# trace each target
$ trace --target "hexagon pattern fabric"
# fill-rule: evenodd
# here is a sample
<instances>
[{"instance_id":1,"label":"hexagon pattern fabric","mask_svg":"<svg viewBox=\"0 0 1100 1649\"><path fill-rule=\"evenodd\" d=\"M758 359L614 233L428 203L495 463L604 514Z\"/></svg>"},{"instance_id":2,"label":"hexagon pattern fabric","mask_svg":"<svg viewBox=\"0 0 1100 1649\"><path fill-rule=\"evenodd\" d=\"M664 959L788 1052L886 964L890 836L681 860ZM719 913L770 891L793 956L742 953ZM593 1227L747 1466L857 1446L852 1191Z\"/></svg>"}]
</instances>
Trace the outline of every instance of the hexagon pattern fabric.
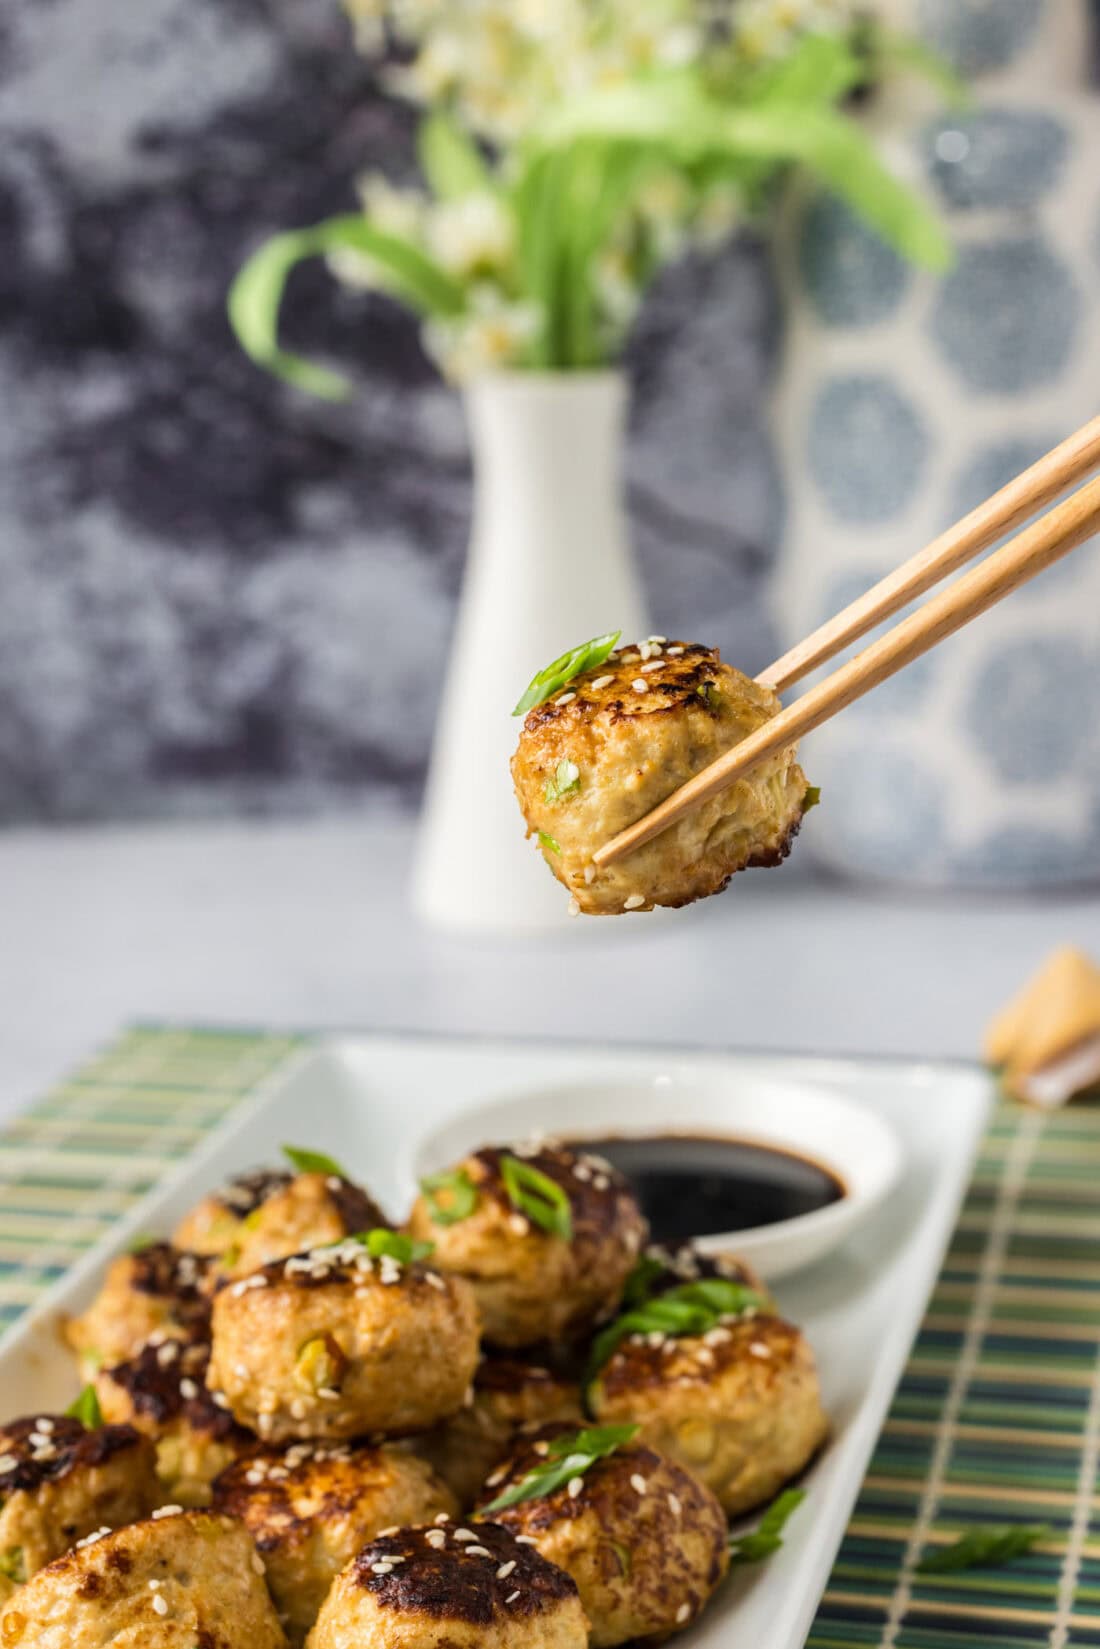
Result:
<instances>
[{"instance_id":1,"label":"hexagon pattern fabric","mask_svg":"<svg viewBox=\"0 0 1100 1649\"><path fill-rule=\"evenodd\" d=\"M1049 51L1053 0L912 0L912 13L928 41L976 80L976 101L969 110L927 113L898 138L908 147L907 175L918 177L948 223L958 248L954 268L942 279L910 271L830 197L807 193L782 228L779 262L789 301L787 350L778 396L778 427L788 458L788 541L776 593L786 641L804 634L1038 458L1100 405L1100 103L1026 74L1031 55ZM807 823L804 845L836 869L922 884L1056 887L1100 880L1100 539L1079 550L806 742L803 760L825 803Z\"/></svg>"}]
</instances>

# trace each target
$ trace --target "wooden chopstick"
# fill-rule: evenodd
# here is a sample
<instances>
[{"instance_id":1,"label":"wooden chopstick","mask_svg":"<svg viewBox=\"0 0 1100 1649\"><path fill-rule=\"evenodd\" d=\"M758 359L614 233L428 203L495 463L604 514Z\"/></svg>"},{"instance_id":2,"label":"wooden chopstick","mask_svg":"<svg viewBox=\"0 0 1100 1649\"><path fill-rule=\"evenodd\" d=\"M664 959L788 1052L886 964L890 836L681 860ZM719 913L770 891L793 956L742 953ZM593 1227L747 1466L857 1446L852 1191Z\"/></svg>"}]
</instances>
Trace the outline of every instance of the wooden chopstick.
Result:
<instances>
[{"instance_id":1,"label":"wooden chopstick","mask_svg":"<svg viewBox=\"0 0 1100 1649\"><path fill-rule=\"evenodd\" d=\"M1100 463L1100 415L1083 426L894 571L788 651L756 678L760 684L783 691L971 560L1012 529L1021 524L1089 475Z\"/></svg>"},{"instance_id":2,"label":"wooden chopstick","mask_svg":"<svg viewBox=\"0 0 1100 1649\"><path fill-rule=\"evenodd\" d=\"M608 866L653 838L703 802L720 793L778 751L794 743L950 636L1100 530L1100 478L1089 482L918 609L807 692L802 697L705 768L644 816L600 847L592 856L597 866Z\"/></svg>"}]
</instances>

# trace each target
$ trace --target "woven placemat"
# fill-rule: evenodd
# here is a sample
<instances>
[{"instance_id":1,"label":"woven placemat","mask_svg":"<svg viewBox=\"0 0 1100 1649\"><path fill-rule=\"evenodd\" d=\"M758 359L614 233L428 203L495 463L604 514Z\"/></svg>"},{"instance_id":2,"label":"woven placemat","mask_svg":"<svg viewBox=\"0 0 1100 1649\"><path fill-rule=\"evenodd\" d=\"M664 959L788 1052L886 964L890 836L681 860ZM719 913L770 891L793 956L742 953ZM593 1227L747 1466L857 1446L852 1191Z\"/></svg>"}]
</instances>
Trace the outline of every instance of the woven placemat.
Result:
<instances>
[{"instance_id":1,"label":"woven placemat","mask_svg":"<svg viewBox=\"0 0 1100 1649\"><path fill-rule=\"evenodd\" d=\"M809 1637L809 1649L950 1649L1100 1646L1100 1172L1100 1106L1078 1106L1046 1116L1005 1105L993 1117L954 1239ZM139 1026L131 1030L0 1135L0 1329L10 1324L218 1121L302 1046L303 1037ZM936 1576L915 1574L915 1563L929 1542L949 1540L963 1527L990 1520L1045 1524L1051 1536L1006 1568Z\"/></svg>"}]
</instances>

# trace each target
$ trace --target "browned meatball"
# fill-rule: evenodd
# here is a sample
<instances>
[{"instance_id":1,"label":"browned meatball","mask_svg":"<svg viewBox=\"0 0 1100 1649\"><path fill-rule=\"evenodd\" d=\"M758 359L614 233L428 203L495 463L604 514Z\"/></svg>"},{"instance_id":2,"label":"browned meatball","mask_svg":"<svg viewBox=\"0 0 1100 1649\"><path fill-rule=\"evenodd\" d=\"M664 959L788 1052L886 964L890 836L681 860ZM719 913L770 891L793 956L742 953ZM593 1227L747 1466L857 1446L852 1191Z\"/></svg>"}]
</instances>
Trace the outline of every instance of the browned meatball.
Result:
<instances>
[{"instance_id":1,"label":"browned meatball","mask_svg":"<svg viewBox=\"0 0 1100 1649\"><path fill-rule=\"evenodd\" d=\"M85 1313L65 1323L66 1339L79 1356L83 1377L90 1381L99 1367L120 1363L135 1355L156 1333L185 1340L207 1333L209 1304L205 1288L210 1264L206 1258L176 1248L165 1242L155 1242L112 1260L100 1292Z\"/></svg>"},{"instance_id":2,"label":"browned meatball","mask_svg":"<svg viewBox=\"0 0 1100 1649\"><path fill-rule=\"evenodd\" d=\"M473 1502L491 1470L505 1457L520 1431L555 1420L582 1420L579 1386L539 1363L499 1356L486 1356L480 1363L473 1382L473 1400L440 1427L416 1440L417 1451L435 1467L465 1508Z\"/></svg>"},{"instance_id":3,"label":"browned meatball","mask_svg":"<svg viewBox=\"0 0 1100 1649\"><path fill-rule=\"evenodd\" d=\"M424 1460L399 1445L296 1443L283 1450L262 1450L228 1468L214 1484L214 1506L246 1523L265 1562L268 1585L292 1642L300 1643L311 1626L337 1573L352 1560L371 1538L396 1526L427 1523L439 1514L458 1510L452 1493Z\"/></svg>"},{"instance_id":4,"label":"browned meatball","mask_svg":"<svg viewBox=\"0 0 1100 1649\"><path fill-rule=\"evenodd\" d=\"M113 1531L102 1529L85 1538L76 1548L39 1571L0 1611L0 1643L9 1649L200 1649L285 1649L286 1641L263 1580L263 1566L247 1530L238 1522L202 1511L184 1512L168 1506L149 1519Z\"/></svg>"},{"instance_id":5,"label":"browned meatball","mask_svg":"<svg viewBox=\"0 0 1100 1649\"><path fill-rule=\"evenodd\" d=\"M310 1172L297 1175L288 1184L274 1191L255 1211L244 1218L237 1237L220 1262L219 1270L232 1277L244 1276L269 1263L388 1224L380 1208L364 1190L341 1176Z\"/></svg>"},{"instance_id":6,"label":"browned meatball","mask_svg":"<svg viewBox=\"0 0 1100 1649\"><path fill-rule=\"evenodd\" d=\"M536 1146L488 1147L465 1159L455 1171L473 1191L470 1212L458 1220L444 1203L442 1190L420 1195L408 1220L411 1233L434 1244L433 1265L467 1278L476 1291L486 1341L510 1350L580 1336L602 1315L614 1309L646 1236L646 1224L627 1181L607 1161L551 1144ZM510 1194L508 1164L515 1162L552 1182L569 1216L569 1236L541 1227Z\"/></svg>"},{"instance_id":7,"label":"browned meatball","mask_svg":"<svg viewBox=\"0 0 1100 1649\"><path fill-rule=\"evenodd\" d=\"M10 1421L0 1428L0 1576L20 1584L94 1530L131 1522L148 1514L160 1499L151 1444L135 1430L125 1425L105 1425L89 1430L78 1419L60 1415L43 1415Z\"/></svg>"},{"instance_id":8,"label":"browned meatball","mask_svg":"<svg viewBox=\"0 0 1100 1649\"><path fill-rule=\"evenodd\" d=\"M781 707L777 695L721 662L717 649L656 639L615 651L603 664L583 673L527 714L512 765L512 776L529 835L536 836L547 864L575 901L574 910L597 915L683 904L722 890L734 873L749 866L773 866L785 859L801 822L808 787L793 746L783 750L652 840L609 867L594 866L594 851L649 811L691 777L775 716Z\"/></svg>"},{"instance_id":9,"label":"browned meatball","mask_svg":"<svg viewBox=\"0 0 1100 1649\"><path fill-rule=\"evenodd\" d=\"M544 1428L532 1438L523 1440L505 1467L492 1474L485 1492L484 1515L534 1543L545 1558L566 1570L576 1582L590 1623L592 1645L598 1649L636 1639L661 1638L690 1622L700 1613L725 1573L729 1562L727 1521L716 1498L694 1475L663 1454L639 1442L628 1442L548 1494L496 1509L492 1502L547 1463L550 1447L571 1441L577 1428L557 1425Z\"/></svg>"},{"instance_id":10,"label":"browned meatball","mask_svg":"<svg viewBox=\"0 0 1100 1649\"><path fill-rule=\"evenodd\" d=\"M427 1528L400 1529L372 1541L340 1575L331 1590L308 1641L308 1649L486 1649L587 1649L586 1621L575 1583L566 1573L492 1523L468 1530L443 1521Z\"/></svg>"},{"instance_id":11,"label":"browned meatball","mask_svg":"<svg viewBox=\"0 0 1100 1649\"><path fill-rule=\"evenodd\" d=\"M294 1176L289 1170L260 1169L237 1175L216 1191L207 1195L185 1215L174 1231L172 1241L179 1248L210 1256L222 1256L237 1239L243 1222L258 1210L270 1196L289 1185Z\"/></svg>"},{"instance_id":12,"label":"browned meatball","mask_svg":"<svg viewBox=\"0 0 1100 1649\"><path fill-rule=\"evenodd\" d=\"M273 1443L300 1438L347 1438L370 1433L393 1436L427 1429L462 1406L477 1365L479 1328L476 1299L467 1282L419 1262L404 1264L387 1256L374 1259L363 1245L350 1241L277 1262L223 1288L214 1299L210 1384L225 1395L236 1419Z\"/></svg>"},{"instance_id":13,"label":"browned meatball","mask_svg":"<svg viewBox=\"0 0 1100 1649\"><path fill-rule=\"evenodd\" d=\"M731 1517L763 1503L806 1467L824 1441L828 1430L812 1353L801 1332L778 1317L748 1312L699 1336L636 1335L620 1344L589 1389L589 1403L600 1423L640 1422L643 1439L698 1475L716 1495Z\"/></svg>"},{"instance_id":14,"label":"browned meatball","mask_svg":"<svg viewBox=\"0 0 1100 1649\"><path fill-rule=\"evenodd\" d=\"M208 1342L168 1340L149 1343L131 1360L99 1372L95 1384L102 1411L109 1420L129 1423L150 1438L156 1446L157 1472L163 1489L162 1499L189 1507L209 1505L211 1481L232 1461L256 1448L256 1438L235 1422L223 1395L208 1389L206 1381L210 1350Z\"/></svg>"}]
</instances>

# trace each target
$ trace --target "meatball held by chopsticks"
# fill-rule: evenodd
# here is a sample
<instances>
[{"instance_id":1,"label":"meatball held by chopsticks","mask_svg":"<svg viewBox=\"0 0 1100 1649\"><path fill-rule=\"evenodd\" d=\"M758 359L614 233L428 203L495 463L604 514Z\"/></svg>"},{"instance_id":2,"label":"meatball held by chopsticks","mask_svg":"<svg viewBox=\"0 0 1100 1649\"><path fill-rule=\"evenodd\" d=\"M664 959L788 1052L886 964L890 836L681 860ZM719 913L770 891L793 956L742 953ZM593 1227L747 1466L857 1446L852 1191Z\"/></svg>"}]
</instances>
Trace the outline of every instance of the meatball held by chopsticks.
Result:
<instances>
[{"instance_id":1,"label":"meatball held by chopsticks","mask_svg":"<svg viewBox=\"0 0 1100 1649\"><path fill-rule=\"evenodd\" d=\"M614 636L578 648L535 678L515 713L527 712L511 770L522 813L552 872L572 894L571 914L607 915L662 906L678 907L722 890L737 870L779 864L786 857L807 806L817 799L789 747L664 832L613 865L596 867L593 852L780 711L778 696L722 662L716 649L654 637L636 645L613 648Z\"/></svg>"}]
</instances>

